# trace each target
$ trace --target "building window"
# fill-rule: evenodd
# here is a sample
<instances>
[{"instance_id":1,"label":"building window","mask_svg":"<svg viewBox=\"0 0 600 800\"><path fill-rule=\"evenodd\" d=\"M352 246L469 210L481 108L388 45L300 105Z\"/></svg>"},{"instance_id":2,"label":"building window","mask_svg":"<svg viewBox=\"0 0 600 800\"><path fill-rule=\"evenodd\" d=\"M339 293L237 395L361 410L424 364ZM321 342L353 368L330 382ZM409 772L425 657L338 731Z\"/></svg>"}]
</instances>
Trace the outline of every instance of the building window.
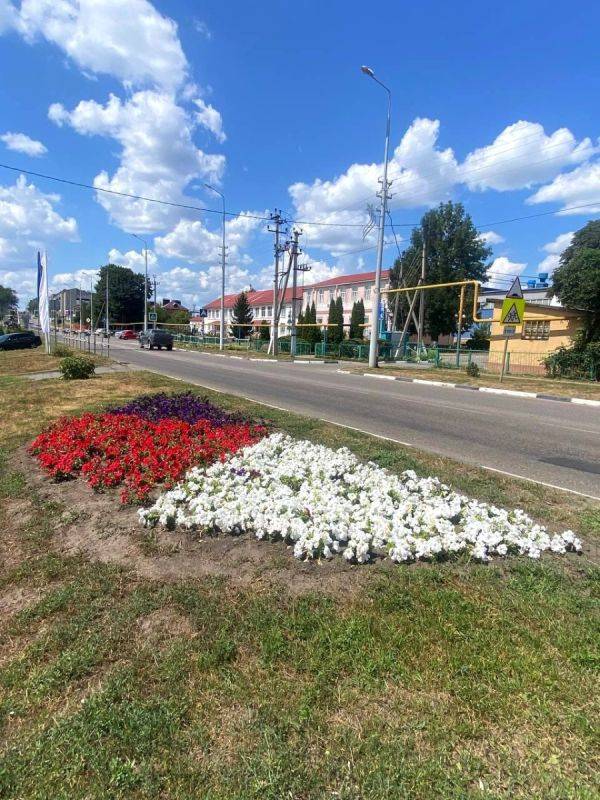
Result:
<instances>
[{"instance_id":1,"label":"building window","mask_svg":"<svg viewBox=\"0 0 600 800\"><path fill-rule=\"evenodd\" d=\"M319 290L318 293L318 300L319 304L323 304L324 298L324 292L323 290Z\"/></svg>"},{"instance_id":2,"label":"building window","mask_svg":"<svg viewBox=\"0 0 600 800\"><path fill-rule=\"evenodd\" d=\"M351 291L352 291L352 300L353 302L357 301L358 297L358 287L354 286Z\"/></svg>"},{"instance_id":3,"label":"building window","mask_svg":"<svg viewBox=\"0 0 600 800\"><path fill-rule=\"evenodd\" d=\"M541 340L548 340L550 331L550 320L529 320L531 321L524 321L521 339Z\"/></svg>"},{"instance_id":4,"label":"building window","mask_svg":"<svg viewBox=\"0 0 600 800\"><path fill-rule=\"evenodd\" d=\"M267 315L270 317L272 314L272 306L268 306L267 309Z\"/></svg>"},{"instance_id":5,"label":"building window","mask_svg":"<svg viewBox=\"0 0 600 800\"><path fill-rule=\"evenodd\" d=\"M370 300L371 294L371 287L370 285L366 285L364 289L364 299L368 301Z\"/></svg>"}]
</instances>

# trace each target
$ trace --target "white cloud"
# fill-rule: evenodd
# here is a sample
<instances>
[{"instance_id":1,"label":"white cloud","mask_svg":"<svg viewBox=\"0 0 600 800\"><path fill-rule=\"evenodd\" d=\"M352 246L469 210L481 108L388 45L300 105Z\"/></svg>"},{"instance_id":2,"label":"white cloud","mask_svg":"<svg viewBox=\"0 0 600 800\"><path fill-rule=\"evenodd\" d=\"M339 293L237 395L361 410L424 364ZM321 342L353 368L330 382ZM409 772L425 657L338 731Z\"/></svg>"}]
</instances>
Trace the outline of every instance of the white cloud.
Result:
<instances>
[{"instance_id":1,"label":"white cloud","mask_svg":"<svg viewBox=\"0 0 600 800\"><path fill-rule=\"evenodd\" d=\"M25 307L27 299L37 294L37 269L22 269L20 270L0 270L0 285L13 289L17 294L20 306ZM1 259L1 248L0 250L0 261Z\"/></svg>"},{"instance_id":2,"label":"white cloud","mask_svg":"<svg viewBox=\"0 0 600 800\"><path fill-rule=\"evenodd\" d=\"M212 33L209 28L206 22L198 19L194 19L194 26L195 30L203 36L210 41L212 38Z\"/></svg>"},{"instance_id":3,"label":"white cloud","mask_svg":"<svg viewBox=\"0 0 600 800\"><path fill-rule=\"evenodd\" d=\"M12 267L35 263L37 250L44 247L47 241L55 240L78 241L77 221L72 217L62 217L53 207L60 202L60 196L55 194L44 194L32 183L27 183L25 176L20 175L13 186L0 186L0 266Z\"/></svg>"},{"instance_id":4,"label":"white cloud","mask_svg":"<svg viewBox=\"0 0 600 800\"><path fill-rule=\"evenodd\" d=\"M547 254L538 266L538 272L547 272L551 274L559 264L561 254L571 243L574 232L570 231L559 235L552 241L542 246L542 248Z\"/></svg>"},{"instance_id":5,"label":"white cloud","mask_svg":"<svg viewBox=\"0 0 600 800\"><path fill-rule=\"evenodd\" d=\"M133 86L154 85L175 90L186 78L188 65L179 40L175 21L163 16L146 0L32 0L23 0L14 25L27 41L32 42L41 36L59 47L85 72L112 75L125 84Z\"/></svg>"},{"instance_id":6,"label":"white cloud","mask_svg":"<svg viewBox=\"0 0 600 800\"><path fill-rule=\"evenodd\" d=\"M40 157L47 153L47 149L42 142L33 139L23 133L9 132L0 135L0 138L9 150L23 153L32 157Z\"/></svg>"},{"instance_id":7,"label":"white cloud","mask_svg":"<svg viewBox=\"0 0 600 800\"><path fill-rule=\"evenodd\" d=\"M362 225L368 221L367 203L377 203L375 193L379 187L378 180L382 174L382 163L353 164L340 176L332 180L317 179L311 184L300 182L291 185L288 190L296 208L296 217L300 220L317 220L327 223L343 223L348 227L303 226L307 240L312 248L319 247L328 250L335 256L360 247L362 243L366 248L376 240L375 231L364 241ZM457 177L457 162L451 149L441 150L437 147L440 121L416 118L394 151L389 163L389 178L393 181L390 208L413 207L432 205L445 198Z\"/></svg>"},{"instance_id":8,"label":"white cloud","mask_svg":"<svg viewBox=\"0 0 600 800\"><path fill-rule=\"evenodd\" d=\"M201 306L221 295L221 266L214 266L204 270L196 270L183 266L178 266L158 273L158 296L180 299L190 309L195 306ZM247 287L253 279L247 269L234 265L228 265L226 276L226 293L236 293Z\"/></svg>"},{"instance_id":9,"label":"white cloud","mask_svg":"<svg viewBox=\"0 0 600 800\"><path fill-rule=\"evenodd\" d=\"M49 292L55 292L68 288L81 287L85 292L90 289L92 282L95 284L99 276L98 269L81 268L70 272L61 272L49 276Z\"/></svg>"},{"instance_id":10,"label":"white cloud","mask_svg":"<svg viewBox=\"0 0 600 800\"><path fill-rule=\"evenodd\" d=\"M528 203L533 204L554 202L563 203L563 208L557 213L567 215L600 213L600 160L592 163L584 164L570 172L559 175L549 184L543 186L533 195L527 199ZM586 208L568 210L569 206L587 205Z\"/></svg>"},{"instance_id":11,"label":"white cloud","mask_svg":"<svg viewBox=\"0 0 600 800\"><path fill-rule=\"evenodd\" d=\"M113 247L108 254L108 259L109 263L116 264L130 269L138 273L143 273L145 270L145 256L142 251L130 250L126 252L122 252ZM155 253L150 249L148 249L148 268L149 272L157 267L158 260Z\"/></svg>"},{"instance_id":12,"label":"white cloud","mask_svg":"<svg viewBox=\"0 0 600 800\"><path fill-rule=\"evenodd\" d=\"M185 260L191 263L218 262L221 257L222 234L219 230L214 231L206 228L204 222L200 220L181 219L169 233L161 237L156 237L155 242L156 251L165 257ZM229 219L226 223L226 245L228 249L228 259L241 260L241 249L247 245L251 236L265 222L253 216L264 216L266 212L243 212L239 216Z\"/></svg>"},{"instance_id":13,"label":"white cloud","mask_svg":"<svg viewBox=\"0 0 600 800\"><path fill-rule=\"evenodd\" d=\"M486 245L493 245L501 243L505 241L505 238L501 235L495 232L490 230L479 234L479 239L483 241Z\"/></svg>"},{"instance_id":14,"label":"white cloud","mask_svg":"<svg viewBox=\"0 0 600 800\"><path fill-rule=\"evenodd\" d=\"M53 104L49 110L49 118L59 125L70 124L79 134L109 136L117 140L122 147L120 165L112 177L104 170L94 178L94 185L99 188L157 198L174 203L189 203L190 199L183 194L185 187L196 177L219 183L226 162L223 156L206 154L194 145L192 137L195 123L188 113L167 93L147 90L135 93L126 102L112 94L105 106L93 101L81 101L70 113L61 104ZM179 209L150 202L120 197L98 192L97 200L108 212L112 221L124 230L137 233L169 229L185 212Z\"/></svg>"},{"instance_id":15,"label":"white cloud","mask_svg":"<svg viewBox=\"0 0 600 800\"><path fill-rule=\"evenodd\" d=\"M559 129L549 136L545 134L543 126L537 123L519 121L508 126L499 134L491 145L477 149L469 154L460 168L461 180L472 190L494 189L500 191L525 188L552 178L564 167L585 161L596 151L589 137L578 143L572 133L566 128Z\"/></svg>"},{"instance_id":16,"label":"white cloud","mask_svg":"<svg viewBox=\"0 0 600 800\"><path fill-rule=\"evenodd\" d=\"M10 1L11 0L0 0L0 34L16 26L17 17L16 10Z\"/></svg>"},{"instance_id":17,"label":"white cloud","mask_svg":"<svg viewBox=\"0 0 600 800\"><path fill-rule=\"evenodd\" d=\"M223 130L223 124L221 114L211 105L205 103L202 99L198 98L193 101L198 109L195 115L197 122L203 127L211 132L219 143L223 143L227 138Z\"/></svg>"},{"instance_id":18,"label":"white cloud","mask_svg":"<svg viewBox=\"0 0 600 800\"><path fill-rule=\"evenodd\" d=\"M526 267L528 263L512 262L507 256L501 256L496 258L489 269L490 279L492 283L500 278L504 276L512 278L521 274Z\"/></svg>"}]
</instances>

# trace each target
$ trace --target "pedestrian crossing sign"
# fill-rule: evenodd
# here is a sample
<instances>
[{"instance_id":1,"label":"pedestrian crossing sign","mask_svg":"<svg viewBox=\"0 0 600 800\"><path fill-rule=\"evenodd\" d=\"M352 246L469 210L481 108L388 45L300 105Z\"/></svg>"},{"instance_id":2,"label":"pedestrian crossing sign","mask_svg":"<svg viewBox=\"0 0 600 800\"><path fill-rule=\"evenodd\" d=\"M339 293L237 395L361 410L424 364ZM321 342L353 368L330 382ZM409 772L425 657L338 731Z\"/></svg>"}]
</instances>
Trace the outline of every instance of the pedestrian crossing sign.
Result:
<instances>
[{"instance_id":1,"label":"pedestrian crossing sign","mask_svg":"<svg viewBox=\"0 0 600 800\"><path fill-rule=\"evenodd\" d=\"M513 325L521 324L523 320L525 308L525 303L524 299L512 298L505 298L503 302L501 316L501 323Z\"/></svg>"}]
</instances>

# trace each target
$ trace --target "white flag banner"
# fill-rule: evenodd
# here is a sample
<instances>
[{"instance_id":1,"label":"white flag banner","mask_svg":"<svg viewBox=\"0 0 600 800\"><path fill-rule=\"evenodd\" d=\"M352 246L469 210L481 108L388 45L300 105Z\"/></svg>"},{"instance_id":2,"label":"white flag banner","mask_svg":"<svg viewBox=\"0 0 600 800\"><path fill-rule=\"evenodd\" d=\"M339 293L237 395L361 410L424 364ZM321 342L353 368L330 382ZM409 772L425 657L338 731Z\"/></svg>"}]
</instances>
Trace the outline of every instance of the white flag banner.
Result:
<instances>
[{"instance_id":1,"label":"white flag banner","mask_svg":"<svg viewBox=\"0 0 600 800\"><path fill-rule=\"evenodd\" d=\"M46 348L49 352L50 340L50 323L48 297L47 257L46 253L42 255L38 250L38 278L37 282L38 300L38 315L41 332L44 333Z\"/></svg>"}]
</instances>

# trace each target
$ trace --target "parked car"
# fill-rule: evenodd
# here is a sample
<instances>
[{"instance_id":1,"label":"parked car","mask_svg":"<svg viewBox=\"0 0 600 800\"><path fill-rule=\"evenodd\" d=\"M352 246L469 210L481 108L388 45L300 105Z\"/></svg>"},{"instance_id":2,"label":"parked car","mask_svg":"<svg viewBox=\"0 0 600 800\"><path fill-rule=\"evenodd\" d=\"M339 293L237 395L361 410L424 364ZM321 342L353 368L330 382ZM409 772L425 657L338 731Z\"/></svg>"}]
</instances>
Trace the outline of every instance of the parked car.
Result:
<instances>
[{"instance_id":1,"label":"parked car","mask_svg":"<svg viewBox=\"0 0 600 800\"><path fill-rule=\"evenodd\" d=\"M136 332L130 329L127 329L120 331L116 334L116 338L126 340L130 340L138 338Z\"/></svg>"},{"instance_id":2,"label":"parked car","mask_svg":"<svg viewBox=\"0 0 600 800\"><path fill-rule=\"evenodd\" d=\"M100 336L102 336L106 338L107 336L106 332L104 328L97 328L95 331L95 335ZM109 337L114 335L114 331L110 330L109 329L108 334Z\"/></svg>"},{"instance_id":3,"label":"parked car","mask_svg":"<svg viewBox=\"0 0 600 800\"><path fill-rule=\"evenodd\" d=\"M173 349L173 336L170 332L155 329L140 333L139 337L140 347L142 348L146 347L151 350L151 349L156 348L160 350L163 347L170 351Z\"/></svg>"},{"instance_id":4,"label":"parked car","mask_svg":"<svg viewBox=\"0 0 600 800\"><path fill-rule=\"evenodd\" d=\"M0 336L0 350L21 349L39 347L42 343L40 336L30 331L25 332L18 332L6 334Z\"/></svg>"}]
</instances>

